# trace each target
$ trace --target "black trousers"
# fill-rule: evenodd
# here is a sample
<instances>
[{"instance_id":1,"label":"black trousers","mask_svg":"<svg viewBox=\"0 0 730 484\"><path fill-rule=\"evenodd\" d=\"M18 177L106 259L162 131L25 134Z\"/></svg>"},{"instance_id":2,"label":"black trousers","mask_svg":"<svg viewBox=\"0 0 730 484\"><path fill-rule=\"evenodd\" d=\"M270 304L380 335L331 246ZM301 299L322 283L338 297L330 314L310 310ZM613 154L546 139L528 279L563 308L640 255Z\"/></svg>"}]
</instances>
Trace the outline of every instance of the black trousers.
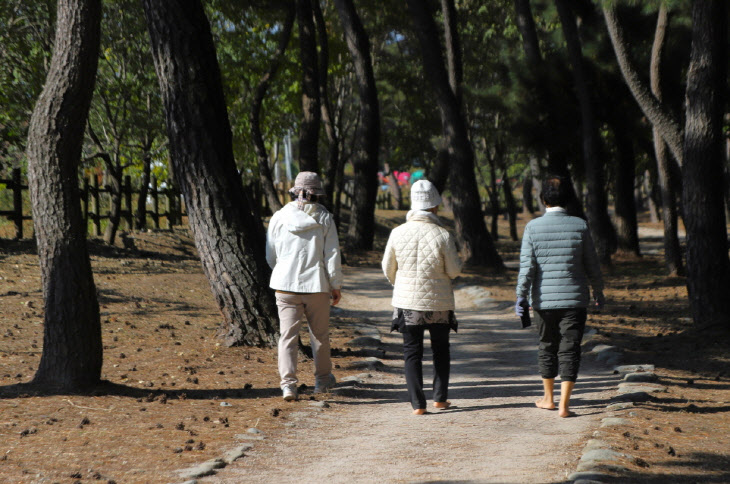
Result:
<instances>
[{"instance_id":1,"label":"black trousers","mask_svg":"<svg viewBox=\"0 0 730 484\"><path fill-rule=\"evenodd\" d=\"M572 308L568 309L560 309L538 310L534 311L537 329L539 334L538 364L540 373L543 379L554 379L559 373L562 381L576 381L581 359L581 343L585 328L587 313L586 308Z\"/></svg>"},{"instance_id":2,"label":"black trousers","mask_svg":"<svg viewBox=\"0 0 730 484\"><path fill-rule=\"evenodd\" d=\"M406 379L409 396L413 409L426 409L426 400L423 389L423 377L422 364L424 344L424 333L427 326L421 325L406 325L402 333L403 337L405 369ZM450 368L450 354L449 335L450 327L446 324L432 324L428 326L430 335L434 369L433 390L433 402L447 402Z\"/></svg>"}]
</instances>

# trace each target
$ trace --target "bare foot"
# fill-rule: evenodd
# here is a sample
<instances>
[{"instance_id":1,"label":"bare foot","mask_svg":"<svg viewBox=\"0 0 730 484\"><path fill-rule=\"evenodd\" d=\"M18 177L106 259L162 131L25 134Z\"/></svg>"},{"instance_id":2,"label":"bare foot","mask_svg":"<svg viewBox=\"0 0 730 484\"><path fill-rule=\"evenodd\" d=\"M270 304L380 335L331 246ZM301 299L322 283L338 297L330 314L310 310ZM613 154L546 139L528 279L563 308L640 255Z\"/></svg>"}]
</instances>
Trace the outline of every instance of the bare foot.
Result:
<instances>
[{"instance_id":1,"label":"bare foot","mask_svg":"<svg viewBox=\"0 0 730 484\"><path fill-rule=\"evenodd\" d=\"M559 417L564 418L574 417L576 416L575 412L565 409L560 409L559 413Z\"/></svg>"},{"instance_id":2,"label":"bare foot","mask_svg":"<svg viewBox=\"0 0 730 484\"><path fill-rule=\"evenodd\" d=\"M413 409L413 414L416 415L422 415L426 414L426 409L415 409L414 411Z\"/></svg>"},{"instance_id":3,"label":"bare foot","mask_svg":"<svg viewBox=\"0 0 730 484\"><path fill-rule=\"evenodd\" d=\"M547 400L545 398L541 398L535 402L536 407L544 409L553 410L556 408L553 401Z\"/></svg>"},{"instance_id":4,"label":"bare foot","mask_svg":"<svg viewBox=\"0 0 730 484\"><path fill-rule=\"evenodd\" d=\"M450 401L447 401L443 402L434 402L433 405L435 408L442 409L442 410L447 409L450 407L451 403Z\"/></svg>"}]
</instances>

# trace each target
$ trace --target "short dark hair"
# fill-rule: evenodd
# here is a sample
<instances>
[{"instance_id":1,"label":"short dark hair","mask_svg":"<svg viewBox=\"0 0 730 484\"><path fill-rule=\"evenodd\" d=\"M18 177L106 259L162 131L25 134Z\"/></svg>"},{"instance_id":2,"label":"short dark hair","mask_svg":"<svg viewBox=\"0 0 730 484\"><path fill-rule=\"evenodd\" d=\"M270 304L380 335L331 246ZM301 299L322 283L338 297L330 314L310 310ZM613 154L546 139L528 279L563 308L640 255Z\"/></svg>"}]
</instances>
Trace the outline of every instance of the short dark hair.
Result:
<instances>
[{"instance_id":1,"label":"short dark hair","mask_svg":"<svg viewBox=\"0 0 730 484\"><path fill-rule=\"evenodd\" d=\"M556 175L549 175L543 180L541 197L544 204L551 206L566 207L571 200L570 181L567 177Z\"/></svg>"}]
</instances>

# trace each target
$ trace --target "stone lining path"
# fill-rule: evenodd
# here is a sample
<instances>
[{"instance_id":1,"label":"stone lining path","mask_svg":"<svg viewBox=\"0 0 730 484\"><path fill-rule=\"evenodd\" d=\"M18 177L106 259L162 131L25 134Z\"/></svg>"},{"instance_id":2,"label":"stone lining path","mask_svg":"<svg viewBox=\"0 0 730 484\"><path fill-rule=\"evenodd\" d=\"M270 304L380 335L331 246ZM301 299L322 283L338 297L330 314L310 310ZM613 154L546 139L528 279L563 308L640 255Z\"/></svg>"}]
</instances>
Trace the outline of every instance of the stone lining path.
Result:
<instances>
[{"instance_id":1,"label":"stone lining path","mask_svg":"<svg viewBox=\"0 0 730 484\"><path fill-rule=\"evenodd\" d=\"M328 406L304 400L294 403L282 438L258 440L245 456L212 476L198 479L202 483L278 482L359 483L363 482L448 483L553 483L564 482L576 470L586 442L609 413L606 409L619 379L606 365L591 364L597 357L587 356L572 402L578 418L560 419L556 412L536 409L533 402L541 395L541 385L536 370L536 336L533 329L523 330L512 312L511 304L499 306L488 298L487 288L463 287L457 290L457 316L460 322L459 334L452 334L452 366L450 398L455 407L419 417L411 415L400 358L400 335L388 333L390 312L390 285L376 268L348 268L340 314L367 318L376 323L381 335L380 347L385 351L382 370L366 370L353 381L339 382L337 391L350 397L347 401L330 401ZM431 366L427 364L423 372L426 382L431 379ZM430 361L430 353L427 349L424 361Z\"/></svg>"}]
</instances>

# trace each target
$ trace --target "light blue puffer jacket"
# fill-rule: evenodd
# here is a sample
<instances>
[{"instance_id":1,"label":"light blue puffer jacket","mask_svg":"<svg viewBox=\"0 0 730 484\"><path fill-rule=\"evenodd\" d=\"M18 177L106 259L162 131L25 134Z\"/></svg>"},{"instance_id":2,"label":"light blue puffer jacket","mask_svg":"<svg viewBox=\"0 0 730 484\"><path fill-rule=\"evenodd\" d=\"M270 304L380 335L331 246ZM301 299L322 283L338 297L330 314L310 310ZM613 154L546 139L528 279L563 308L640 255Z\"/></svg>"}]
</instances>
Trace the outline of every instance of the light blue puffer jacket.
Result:
<instances>
[{"instance_id":1,"label":"light blue puffer jacket","mask_svg":"<svg viewBox=\"0 0 730 484\"><path fill-rule=\"evenodd\" d=\"M588 306L590 301L590 283L595 293L603 293L603 283L598 260L588 226L583 219L569 215L563 211L550 211L541 217L529 222L524 230L520 258L520 269L516 292L518 297L530 296L531 306L535 309L583 308Z\"/></svg>"}]
</instances>

